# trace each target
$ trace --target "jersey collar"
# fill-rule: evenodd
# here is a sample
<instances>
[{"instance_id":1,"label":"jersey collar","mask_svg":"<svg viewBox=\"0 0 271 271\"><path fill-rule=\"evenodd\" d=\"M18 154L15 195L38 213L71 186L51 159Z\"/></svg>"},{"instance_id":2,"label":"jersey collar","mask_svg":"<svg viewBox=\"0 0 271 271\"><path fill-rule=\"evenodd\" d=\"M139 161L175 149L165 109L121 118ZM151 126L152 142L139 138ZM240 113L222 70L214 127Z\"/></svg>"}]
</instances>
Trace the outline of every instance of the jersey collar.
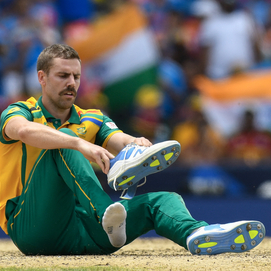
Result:
<instances>
[{"instance_id":1,"label":"jersey collar","mask_svg":"<svg viewBox=\"0 0 271 271\"><path fill-rule=\"evenodd\" d=\"M71 110L71 115L68 121L69 123L76 124L80 124L80 119L78 115L74 105L72 105ZM49 113L45 108L42 103L42 95L38 100L38 104L41 108L44 115L44 116L47 120L50 119L51 121L57 119Z\"/></svg>"}]
</instances>

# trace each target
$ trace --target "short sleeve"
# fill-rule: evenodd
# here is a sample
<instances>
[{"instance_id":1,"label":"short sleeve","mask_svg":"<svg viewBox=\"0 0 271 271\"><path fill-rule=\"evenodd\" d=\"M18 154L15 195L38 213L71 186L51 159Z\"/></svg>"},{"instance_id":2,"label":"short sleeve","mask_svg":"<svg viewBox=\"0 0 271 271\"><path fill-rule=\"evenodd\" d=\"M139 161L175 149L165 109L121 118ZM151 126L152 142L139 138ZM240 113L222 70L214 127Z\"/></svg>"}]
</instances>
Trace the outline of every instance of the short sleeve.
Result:
<instances>
[{"instance_id":1,"label":"short sleeve","mask_svg":"<svg viewBox=\"0 0 271 271\"><path fill-rule=\"evenodd\" d=\"M18 116L23 117L30 121L34 120L33 119L32 115L27 106L22 103L14 103L9 106L2 112L1 117L0 130L1 128L0 141L3 143L7 141L10 141L4 133L4 129L9 120L14 117Z\"/></svg>"},{"instance_id":2,"label":"short sleeve","mask_svg":"<svg viewBox=\"0 0 271 271\"><path fill-rule=\"evenodd\" d=\"M104 115L103 116L103 122L96 136L95 144L96 144L100 146L105 146L110 137L114 134L118 132L122 132L112 120L108 117Z\"/></svg>"}]
</instances>

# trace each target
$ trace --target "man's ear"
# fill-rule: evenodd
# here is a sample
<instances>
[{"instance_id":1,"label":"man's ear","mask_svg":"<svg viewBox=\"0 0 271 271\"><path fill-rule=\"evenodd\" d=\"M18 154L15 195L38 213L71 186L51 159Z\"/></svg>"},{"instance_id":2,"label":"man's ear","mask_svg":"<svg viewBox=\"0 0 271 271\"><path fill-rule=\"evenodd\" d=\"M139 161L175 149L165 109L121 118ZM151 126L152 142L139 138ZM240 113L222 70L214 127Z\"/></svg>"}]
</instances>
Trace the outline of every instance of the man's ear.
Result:
<instances>
[{"instance_id":1,"label":"man's ear","mask_svg":"<svg viewBox=\"0 0 271 271\"><path fill-rule=\"evenodd\" d=\"M44 71L40 70L38 72L38 80L41 85L41 86L45 86L46 82L45 83L46 79L46 75Z\"/></svg>"}]
</instances>

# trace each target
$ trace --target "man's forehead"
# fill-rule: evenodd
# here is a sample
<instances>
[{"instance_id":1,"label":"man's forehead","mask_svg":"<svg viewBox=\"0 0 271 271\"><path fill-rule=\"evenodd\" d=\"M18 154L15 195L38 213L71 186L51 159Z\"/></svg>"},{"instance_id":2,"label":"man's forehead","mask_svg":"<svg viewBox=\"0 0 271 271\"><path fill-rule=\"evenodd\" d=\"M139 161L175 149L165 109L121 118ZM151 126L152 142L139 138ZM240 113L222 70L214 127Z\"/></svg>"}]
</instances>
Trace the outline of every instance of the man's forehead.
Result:
<instances>
[{"instance_id":1,"label":"man's forehead","mask_svg":"<svg viewBox=\"0 0 271 271\"><path fill-rule=\"evenodd\" d=\"M51 68L55 70L60 70L64 72L70 72L76 69L77 70L81 70L81 64L79 60L75 58L73 59L68 59L56 58L53 60L53 64Z\"/></svg>"}]
</instances>

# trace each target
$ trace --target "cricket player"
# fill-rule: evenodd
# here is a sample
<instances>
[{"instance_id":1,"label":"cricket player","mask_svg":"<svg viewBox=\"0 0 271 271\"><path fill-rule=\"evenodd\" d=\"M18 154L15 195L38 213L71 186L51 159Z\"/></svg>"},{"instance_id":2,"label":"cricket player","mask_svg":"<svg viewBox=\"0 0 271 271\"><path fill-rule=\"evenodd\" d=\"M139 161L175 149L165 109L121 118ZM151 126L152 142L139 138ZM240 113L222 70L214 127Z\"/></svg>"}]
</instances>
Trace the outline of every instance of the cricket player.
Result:
<instances>
[{"instance_id":1,"label":"cricket player","mask_svg":"<svg viewBox=\"0 0 271 271\"><path fill-rule=\"evenodd\" d=\"M135 196L136 188L140 180L146 176L161 171L174 163L180 153L180 144L175 141L166 141L154 145L144 137L137 138L122 132L112 120L97 109L84 110L74 104L80 83L81 69L81 61L76 51L67 45L55 44L44 49L38 57L37 66L37 74L43 95L37 100L32 97L26 101L19 101L9 106L1 115L0 152L0 227L8 234L20 251L27 255L71 255L94 254L110 254L144 234L153 229L160 235L173 241L188 250L193 254L208 255L229 252L243 252L255 248L265 237L265 226L259 221L239 221L235 223L210 225L203 221L198 221L191 216L181 196L175 193L158 192ZM90 162L95 162L108 177L108 183L113 189L125 191L120 201L114 203L103 189L93 170Z\"/></svg>"}]
</instances>

